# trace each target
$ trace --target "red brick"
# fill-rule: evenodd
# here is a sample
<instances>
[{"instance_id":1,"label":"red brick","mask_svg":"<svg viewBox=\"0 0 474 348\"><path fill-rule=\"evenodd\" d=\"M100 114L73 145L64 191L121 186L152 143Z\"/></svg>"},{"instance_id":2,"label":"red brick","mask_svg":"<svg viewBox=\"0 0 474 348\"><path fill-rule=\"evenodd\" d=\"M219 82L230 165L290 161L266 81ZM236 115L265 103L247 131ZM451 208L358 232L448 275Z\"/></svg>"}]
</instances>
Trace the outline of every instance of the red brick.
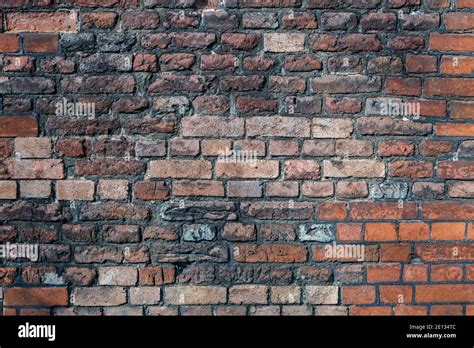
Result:
<instances>
[{"instance_id":1,"label":"red brick","mask_svg":"<svg viewBox=\"0 0 474 348\"><path fill-rule=\"evenodd\" d=\"M175 181L173 184L173 195L178 196L213 196L217 197L220 196L224 196L224 188L223 183L219 181L205 180L199 180L197 181Z\"/></svg>"},{"instance_id":2,"label":"red brick","mask_svg":"<svg viewBox=\"0 0 474 348\"><path fill-rule=\"evenodd\" d=\"M367 280L369 283L380 282L395 282L400 281L401 271L401 266L398 264L380 264L376 265L367 265Z\"/></svg>"},{"instance_id":3,"label":"red brick","mask_svg":"<svg viewBox=\"0 0 474 348\"><path fill-rule=\"evenodd\" d=\"M367 219L372 220L390 220L411 219L415 219L417 216L417 208L415 204L411 202L404 202L403 206L401 206L396 202L356 202L351 204L351 219L358 220L363 220Z\"/></svg>"},{"instance_id":4,"label":"red brick","mask_svg":"<svg viewBox=\"0 0 474 348\"><path fill-rule=\"evenodd\" d=\"M166 200L169 194L169 190L165 182L140 181L136 183L134 187L135 198L142 200Z\"/></svg>"},{"instance_id":5,"label":"red brick","mask_svg":"<svg viewBox=\"0 0 474 348\"><path fill-rule=\"evenodd\" d=\"M420 144L419 146L421 155L427 157L436 156L444 154L448 154L451 153L452 149L452 143L448 141L439 141L423 140Z\"/></svg>"},{"instance_id":6,"label":"red brick","mask_svg":"<svg viewBox=\"0 0 474 348\"><path fill-rule=\"evenodd\" d=\"M392 223L367 223L365 226L365 239L371 241L389 241L398 239L397 226Z\"/></svg>"},{"instance_id":7,"label":"red brick","mask_svg":"<svg viewBox=\"0 0 474 348\"><path fill-rule=\"evenodd\" d=\"M460 34L448 34L430 33L429 46L430 50L449 51L470 51L473 46L474 42L474 35L470 35L468 34L464 35Z\"/></svg>"},{"instance_id":8,"label":"red brick","mask_svg":"<svg viewBox=\"0 0 474 348\"><path fill-rule=\"evenodd\" d=\"M453 13L446 13L443 17L445 27L447 31L472 31L474 28L474 15L471 13L460 13L462 12L457 13L451 12ZM459 8L459 3L458 6Z\"/></svg>"},{"instance_id":9,"label":"red brick","mask_svg":"<svg viewBox=\"0 0 474 348\"><path fill-rule=\"evenodd\" d=\"M417 285L415 288L415 299L418 303L435 302L459 302L463 303L468 302L473 302L474 296L474 285L470 284L461 284L457 285L453 284L441 285Z\"/></svg>"},{"instance_id":10,"label":"red brick","mask_svg":"<svg viewBox=\"0 0 474 348\"><path fill-rule=\"evenodd\" d=\"M432 163L425 161L397 161L390 163L389 167L391 176L395 177L412 178L428 178L433 176L434 172Z\"/></svg>"},{"instance_id":11,"label":"red brick","mask_svg":"<svg viewBox=\"0 0 474 348\"><path fill-rule=\"evenodd\" d=\"M406 60L406 67L408 72L413 73L425 73L436 72L437 68L437 62L435 56L421 55L407 55Z\"/></svg>"},{"instance_id":12,"label":"red brick","mask_svg":"<svg viewBox=\"0 0 474 348\"><path fill-rule=\"evenodd\" d=\"M318 218L321 220L343 220L347 218L347 207L346 203L342 202L322 202L317 204L317 208Z\"/></svg>"},{"instance_id":13,"label":"red brick","mask_svg":"<svg viewBox=\"0 0 474 348\"><path fill-rule=\"evenodd\" d=\"M34 58L26 56L6 56L4 57L3 58L3 71L6 72L25 72L32 71L34 66Z\"/></svg>"},{"instance_id":14,"label":"red brick","mask_svg":"<svg viewBox=\"0 0 474 348\"><path fill-rule=\"evenodd\" d=\"M19 51L20 47L19 36L16 34L4 33L0 33L0 52L15 52Z\"/></svg>"},{"instance_id":15,"label":"red brick","mask_svg":"<svg viewBox=\"0 0 474 348\"><path fill-rule=\"evenodd\" d=\"M18 31L27 32L31 31L48 32L73 32L78 30L78 24L77 11L58 11L54 12L11 12L6 14L7 30L12 31Z\"/></svg>"},{"instance_id":16,"label":"red brick","mask_svg":"<svg viewBox=\"0 0 474 348\"><path fill-rule=\"evenodd\" d=\"M36 117L22 116L0 116L0 137L19 137L38 136L38 125Z\"/></svg>"},{"instance_id":17,"label":"red brick","mask_svg":"<svg viewBox=\"0 0 474 348\"><path fill-rule=\"evenodd\" d=\"M433 305L432 307L431 305L430 315L435 316L435 315L448 316L452 316L459 315L459 316L463 315L463 306L459 305Z\"/></svg>"},{"instance_id":18,"label":"red brick","mask_svg":"<svg viewBox=\"0 0 474 348\"><path fill-rule=\"evenodd\" d=\"M474 117L474 102L465 101L452 101L454 102L450 102L450 118L457 119L473 119Z\"/></svg>"},{"instance_id":19,"label":"red brick","mask_svg":"<svg viewBox=\"0 0 474 348\"><path fill-rule=\"evenodd\" d=\"M389 94L399 95L406 96L421 96L421 80L417 78L407 78L391 77L387 78L385 86L385 92Z\"/></svg>"},{"instance_id":20,"label":"red brick","mask_svg":"<svg viewBox=\"0 0 474 348\"><path fill-rule=\"evenodd\" d=\"M403 274L403 281L406 282L426 282L428 279L428 267L429 266L420 264L421 265L416 265L406 264L408 265L404 265Z\"/></svg>"},{"instance_id":21,"label":"red brick","mask_svg":"<svg viewBox=\"0 0 474 348\"><path fill-rule=\"evenodd\" d=\"M94 193L94 189L95 185L93 181L87 180L63 180L61 181L57 181L56 186L56 192L58 200L84 200L89 201L93 200Z\"/></svg>"},{"instance_id":22,"label":"red brick","mask_svg":"<svg viewBox=\"0 0 474 348\"><path fill-rule=\"evenodd\" d=\"M408 286L390 286L380 286L379 290L380 292L380 299L381 303L403 304L404 303L410 304L412 301L412 288Z\"/></svg>"},{"instance_id":23,"label":"red brick","mask_svg":"<svg viewBox=\"0 0 474 348\"><path fill-rule=\"evenodd\" d=\"M281 244L266 244L262 245L250 244L240 244L233 247L233 254L236 261L241 262L252 263L269 262L273 263L275 262L292 263L305 262L307 259L307 251L305 247L301 245Z\"/></svg>"},{"instance_id":24,"label":"red brick","mask_svg":"<svg viewBox=\"0 0 474 348\"><path fill-rule=\"evenodd\" d=\"M462 280L463 274L462 266L458 265L445 265L433 264L431 267L431 281L440 282L454 282Z\"/></svg>"},{"instance_id":25,"label":"red brick","mask_svg":"<svg viewBox=\"0 0 474 348\"><path fill-rule=\"evenodd\" d=\"M362 240L362 224L356 223L338 223L337 226L337 239L341 241L347 241Z\"/></svg>"},{"instance_id":26,"label":"red brick","mask_svg":"<svg viewBox=\"0 0 474 348\"><path fill-rule=\"evenodd\" d=\"M419 257L424 261L449 261L470 260L474 260L474 245L470 244L438 243L434 244L420 244L416 245L415 250L415 254Z\"/></svg>"},{"instance_id":27,"label":"red brick","mask_svg":"<svg viewBox=\"0 0 474 348\"><path fill-rule=\"evenodd\" d=\"M379 152L380 156L384 157L399 156L413 156L415 151L415 147L413 143L409 141L397 141L393 140L391 141L384 141L379 143Z\"/></svg>"},{"instance_id":28,"label":"red brick","mask_svg":"<svg viewBox=\"0 0 474 348\"><path fill-rule=\"evenodd\" d=\"M464 240L465 236L466 227L465 223L459 222L448 222L446 223L440 222L436 223L432 223L431 232L432 239L437 240Z\"/></svg>"},{"instance_id":29,"label":"red brick","mask_svg":"<svg viewBox=\"0 0 474 348\"><path fill-rule=\"evenodd\" d=\"M437 220L467 220L474 219L474 203L466 202L467 203L451 202L448 201L444 202L431 202L421 203L422 216L424 219Z\"/></svg>"},{"instance_id":30,"label":"red brick","mask_svg":"<svg viewBox=\"0 0 474 348\"><path fill-rule=\"evenodd\" d=\"M419 222L400 222L399 228L400 240L428 240L430 236L430 228L427 223Z\"/></svg>"},{"instance_id":31,"label":"red brick","mask_svg":"<svg viewBox=\"0 0 474 348\"><path fill-rule=\"evenodd\" d=\"M24 33L24 47L27 52L40 53L51 53L59 51L59 36L56 34L34 33Z\"/></svg>"},{"instance_id":32,"label":"red brick","mask_svg":"<svg viewBox=\"0 0 474 348\"><path fill-rule=\"evenodd\" d=\"M92 12L88 13L81 13L81 23L83 28L87 29L91 29L95 28L100 29L111 29L116 25L118 15L114 12Z\"/></svg>"},{"instance_id":33,"label":"red brick","mask_svg":"<svg viewBox=\"0 0 474 348\"><path fill-rule=\"evenodd\" d=\"M69 301L68 290L67 288L55 287L50 287L46 288L9 288L5 290L4 303L7 306L67 306Z\"/></svg>"},{"instance_id":34,"label":"red brick","mask_svg":"<svg viewBox=\"0 0 474 348\"><path fill-rule=\"evenodd\" d=\"M342 304L370 304L375 303L376 294L374 286L343 286L342 289Z\"/></svg>"},{"instance_id":35,"label":"red brick","mask_svg":"<svg viewBox=\"0 0 474 348\"><path fill-rule=\"evenodd\" d=\"M474 178L473 171L474 166L474 162L466 161L440 161L438 167L438 177L446 179L470 179Z\"/></svg>"},{"instance_id":36,"label":"red brick","mask_svg":"<svg viewBox=\"0 0 474 348\"><path fill-rule=\"evenodd\" d=\"M382 244L380 247L380 261L387 262L394 262L398 261L402 262L406 262L410 261L411 249L410 244Z\"/></svg>"}]
</instances>

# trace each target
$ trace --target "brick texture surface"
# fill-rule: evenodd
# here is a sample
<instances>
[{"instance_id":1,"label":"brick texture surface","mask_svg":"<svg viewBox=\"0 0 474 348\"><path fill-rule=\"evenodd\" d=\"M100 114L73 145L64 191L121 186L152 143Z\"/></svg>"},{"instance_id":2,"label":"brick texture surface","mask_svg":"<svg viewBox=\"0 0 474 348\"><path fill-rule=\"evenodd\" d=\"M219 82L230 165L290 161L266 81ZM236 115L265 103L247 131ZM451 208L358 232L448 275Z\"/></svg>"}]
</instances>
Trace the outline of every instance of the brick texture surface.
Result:
<instances>
[{"instance_id":1,"label":"brick texture surface","mask_svg":"<svg viewBox=\"0 0 474 348\"><path fill-rule=\"evenodd\" d=\"M474 300L474 2L459 0L450 1L190 0L157 1L141 0L101 1L96 0L30 1L9 0L0 6L0 243L37 247L36 259L5 254L0 266L0 308L3 315L204 315L406 315L473 314Z\"/></svg>"}]
</instances>

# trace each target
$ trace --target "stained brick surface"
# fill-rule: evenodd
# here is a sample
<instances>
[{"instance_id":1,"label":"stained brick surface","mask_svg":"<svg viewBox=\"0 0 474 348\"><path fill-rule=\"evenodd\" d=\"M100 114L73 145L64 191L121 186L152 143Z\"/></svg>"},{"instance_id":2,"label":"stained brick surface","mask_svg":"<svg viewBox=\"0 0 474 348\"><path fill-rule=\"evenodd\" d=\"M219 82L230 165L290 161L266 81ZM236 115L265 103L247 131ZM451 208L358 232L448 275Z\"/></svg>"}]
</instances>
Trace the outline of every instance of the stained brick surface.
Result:
<instances>
[{"instance_id":1,"label":"stained brick surface","mask_svg":"<svg viewBox=\"0 0 474 348\"><path fill-rule=\"evenodd\" d=\"M472 315L474 304L474 121L474 3L469 0L446 1L316 0L106 0L29 1L2 1L0 13L0 242L38 246L37 259L9 258L0 266L0 305L5 315L70 315L454 315Z\"/></svg>"}]
</instances>

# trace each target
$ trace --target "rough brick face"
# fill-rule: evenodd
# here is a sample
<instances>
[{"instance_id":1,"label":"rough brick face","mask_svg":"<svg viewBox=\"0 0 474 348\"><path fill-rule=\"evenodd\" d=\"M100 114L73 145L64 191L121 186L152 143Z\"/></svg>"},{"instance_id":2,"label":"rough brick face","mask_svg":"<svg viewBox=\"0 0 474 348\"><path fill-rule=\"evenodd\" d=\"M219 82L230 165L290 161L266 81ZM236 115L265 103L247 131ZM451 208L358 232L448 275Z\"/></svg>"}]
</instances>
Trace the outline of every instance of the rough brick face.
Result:
<instances>
[{"instance_id":1,"label":"rough brick face","mask_svg":"<svg viewBox=\"0 0 474 348\"><path fill-rule=\"evenodd\" d=\"M4 314L205 315L400 315L473 314L474 246L474 17L472 0L457 0L454 7L448 0L317 0L167 1L109 0L19 1L3 1L0 18L0 242L40 242L40 260L33 265L21 262L0 267L0 308ZM360 255L327 253L336 244L364 247Z\"/></svg>"}]
</instances>

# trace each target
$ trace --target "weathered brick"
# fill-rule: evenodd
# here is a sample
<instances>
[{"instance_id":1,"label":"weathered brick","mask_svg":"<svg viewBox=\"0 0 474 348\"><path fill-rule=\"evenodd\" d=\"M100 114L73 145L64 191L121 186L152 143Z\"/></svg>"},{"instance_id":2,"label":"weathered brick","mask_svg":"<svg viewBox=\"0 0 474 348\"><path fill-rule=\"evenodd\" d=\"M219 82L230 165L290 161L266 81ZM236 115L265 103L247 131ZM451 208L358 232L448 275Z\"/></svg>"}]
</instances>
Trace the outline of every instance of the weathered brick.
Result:
<instances>
[{"instance_id":1,"label":"weathered brick","mask_svg":"<svg viewBox=\"0 0 474 348\"><path fill-rule=\"evenodd\" d=\"M0 199L7 199L9 200L16 199L17 195L17 185L15 181L7 181L1 180L0 183Z\"/></svg>"},{"instance_id":2,"label":"weathered brick","mask_svg":"<svg viewBox=\"0 0 474 348\"><path fill-rule=\"evenodd\" d=\"M269 244L265 245L247 244L241 244L243 245L238 245L233 248L233 254L235 259L239 262L253 263L268 262L274 263L275 262L292 263L305 262L307 259L307 252L306 248L300 245L282 244Z\"/></svg>"},{"instance_id":3,"label":"weathered brick","mask_svg":"<svg viewBox=\"0 0 474 348\"><path fill-rule=\"evenodd\" d=\"M265 33L264 36L264 50L270 52L295 52L304 50L305 35L301 33Z\"/></svg>"},{"instance_id":4,"label":"weathered brick","mask_svg":"<svg viewBox=\"0 0 474 348\"><path fill-rule=\"evenodd\" d=\"M136 283L138 274L137 269L132 267L121 266L119 267L100 267L98 270L99 277L98 282L99 285L116 286L134 286Z\"/></svg>"},{"instance_id":5,"label":"weathered brick","mask_svg":"<svg viewBox=\"0 0 474 348\"><path fill-rule=\"evenodd\" d=\"M268 303L268 299L269 287L262 285L233 285L229 290L229 302L233 304L264 304Z\"/></svg>"},{"instance_id":6,"label":"weathered brick","mask_svg":"<svg viewBox=\"0 0 474 348\"><path fill-rule=\"evenodd\" d=\"M78 30L78 22L77 11L58 11L54 12L11 12L6 15L7 26L7 30L12 31L21 31L26 32L30 31L53 32L59 31L60 32L73 32Z\"/></svg>"},{"instance_id":7,"label":"weathered brick","mask_svg":"<svg viewBox=\"0 0 474 348\"><path fill-rule=\"evenodd\" d=\"M166 304L186 305L191 304L198 304L202 305L209 304L220 304L226 302L227 292L226 287L210 286L175 286L173 287L166 287L164 290L164 300Z\"/></svg>"},{"instance_id":8,"label":"weathered brick","mask_svg":"<svg viewBox=\"0 0 474 348\"><path fill-rule=\"evenodd\" d=\"M73 302L75 306L82 306L86 307L91 306L114 306L121 305L126 303L126 289L121 287L78 287L80 288L75 288L72 294L74 300Z\"/></svg>"},{"instance_id":9,"label":"weathered brick","mask_svg":"<svg viewBox=\"0 0 474 348\"><path fill-rule=\"evenodd\" d=\"M95 185L93 181L85 180L63 180L61 181L57 181L56 185L57 199L60 200L73 200L71 201L80 200L84 200L89 201L93 200L94 193L94 189Z\"/></svg>"}]
</instances>

